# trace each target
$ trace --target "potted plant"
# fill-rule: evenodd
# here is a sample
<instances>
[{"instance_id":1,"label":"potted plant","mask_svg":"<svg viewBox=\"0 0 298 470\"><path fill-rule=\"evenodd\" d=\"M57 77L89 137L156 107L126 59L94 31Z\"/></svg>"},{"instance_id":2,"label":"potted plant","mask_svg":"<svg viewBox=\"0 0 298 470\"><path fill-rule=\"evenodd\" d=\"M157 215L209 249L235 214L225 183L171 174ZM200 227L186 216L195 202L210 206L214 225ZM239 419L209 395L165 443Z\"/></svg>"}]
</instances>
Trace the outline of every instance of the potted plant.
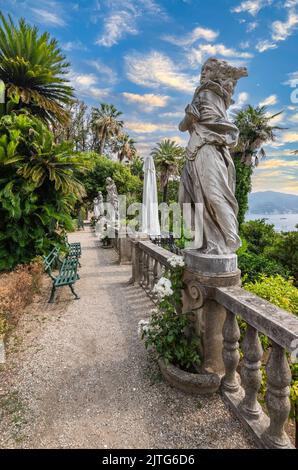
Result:
<instances>
[{"instance_id":1,"label":"potted plant","mask_svg":"<svg viewBox=\"0 0 298 470\"><path fill-rule=\"evenodd\" d=\"M200 339L193 332L193 316L192 312L186 313L182 313L182 296L183 284L182 277L184 269L184 262L183 257L174 255L168 259L168 268L163 276L158 282L154 288L154 292L158 299L158 307L152 311L152 314L148 324L142 326L142 337L145 341L146 348L153 348L156 353L159 366L163 377L173 386L187 393L196 394L213 393L219 388L220 380L217 374L211 374L201 370Z\"/></svg>"}]
</instances>

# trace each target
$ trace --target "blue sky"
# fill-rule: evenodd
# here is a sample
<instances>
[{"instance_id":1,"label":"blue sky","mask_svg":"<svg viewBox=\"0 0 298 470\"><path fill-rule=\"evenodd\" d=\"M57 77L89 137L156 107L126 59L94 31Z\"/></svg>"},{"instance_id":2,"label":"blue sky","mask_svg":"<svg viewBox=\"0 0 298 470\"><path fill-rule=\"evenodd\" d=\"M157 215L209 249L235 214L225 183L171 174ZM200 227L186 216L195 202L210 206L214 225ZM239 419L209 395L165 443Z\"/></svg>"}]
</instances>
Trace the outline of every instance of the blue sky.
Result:
<instances>
[{"instance_id":1,"label":"blue sky","mask_svg":"<svg viewBox=\"0 0 298 470\"><path fill-rule=\"evenodd\" d=\"M123 112L127 131L137 142L138 149L141 155L146 155L156 143L164 138L172 138L183 145L187 142L187 135L180 133L177 127L183 111L199 81L200 69L203 61L212 55L236 64L247 65L250 77L240 80L235 95L236 103L231 111L235 112L246 104L267 104L269 113L284 111L275 123L288 129L279 132L275 143L266 147L268 157L255 172L253 183L253 191L272 190L298 194L298 157L291 155L292 150L298 148L298 0L124 0L0 0L0 8L3 13L10 13L15 20L22 16L31 22L38 25L41 31L47 30L58 39L71 64L70 79L77 92L77 96L91 106L97 106L101 101L112 103Z\"/></svg>"}]
</instances>

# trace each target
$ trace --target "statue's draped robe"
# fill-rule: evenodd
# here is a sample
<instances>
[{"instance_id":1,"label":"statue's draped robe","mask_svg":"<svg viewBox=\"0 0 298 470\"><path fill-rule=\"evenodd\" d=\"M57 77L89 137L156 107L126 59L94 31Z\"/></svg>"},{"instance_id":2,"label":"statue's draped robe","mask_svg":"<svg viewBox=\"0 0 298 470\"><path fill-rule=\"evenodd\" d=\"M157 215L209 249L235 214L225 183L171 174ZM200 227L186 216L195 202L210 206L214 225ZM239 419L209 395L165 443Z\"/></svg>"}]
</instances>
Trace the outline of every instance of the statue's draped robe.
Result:
<instances>
[{"instance_id":1,"label":"statue's draped robe","mask_svg":"<svg viewBox=\"0 0 298 470\"><path fill-rule=\"evenodd\" d=\"M180 126L180 131L190 131L190 139L187 149L187 161L184 168L181 180L179 196L180 203L191 203L193 212L195 203L203 203L203 227L198 228L203 231L200 246L194 246L206 253L215 254L223 254L234 253L241 244L238 234L238 224L237 220L238 206L235 196L235 184L236 178L234 164L228 148L237 145L239 131L236 126L229 122L226 111L230 104L230 96L218 83L208 81L196 90L192 103L186 110L186 115Z\"/></svg>"}]
</instances>

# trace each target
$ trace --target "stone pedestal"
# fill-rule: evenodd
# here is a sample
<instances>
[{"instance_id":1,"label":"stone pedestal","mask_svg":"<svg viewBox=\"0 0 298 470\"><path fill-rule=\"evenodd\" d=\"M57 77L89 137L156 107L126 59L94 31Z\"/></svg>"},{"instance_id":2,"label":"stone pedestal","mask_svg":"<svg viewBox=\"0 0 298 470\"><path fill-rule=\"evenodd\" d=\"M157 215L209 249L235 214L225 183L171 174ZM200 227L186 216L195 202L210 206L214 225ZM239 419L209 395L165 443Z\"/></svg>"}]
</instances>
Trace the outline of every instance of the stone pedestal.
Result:
<instances>
[{"instance_id":1,"label":"stone pedestal","mask_svg":"<svg viewBox=\"0 0 298 470\"><path fill-rule=\"evenodd\" d=\"M207 372L217 373L220 377L224 374L225 370L222 357L223 341L222 329L226 316L226 312L225 308L212 299L212 293L216 287L223 287L240 285L240 271L237 266L237 257L235 254L227 255L209 255L203 254L196 250L184 250L184 254L186 266L184 277L184 281L186 286L183 303L183 308L184 312L194 311L194 315L195 329L201 340L201 344L203 359L203 369Z\"/></svg>"}]
</instances>

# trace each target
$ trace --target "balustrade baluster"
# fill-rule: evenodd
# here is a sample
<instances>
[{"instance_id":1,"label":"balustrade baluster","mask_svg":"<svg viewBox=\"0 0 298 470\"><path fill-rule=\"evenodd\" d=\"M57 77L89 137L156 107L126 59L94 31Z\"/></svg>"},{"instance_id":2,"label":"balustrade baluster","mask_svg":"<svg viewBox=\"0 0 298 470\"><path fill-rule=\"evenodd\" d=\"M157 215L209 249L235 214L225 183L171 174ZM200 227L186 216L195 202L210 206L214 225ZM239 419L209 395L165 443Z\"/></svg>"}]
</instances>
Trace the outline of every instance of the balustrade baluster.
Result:
<instances>
[{"instance_id":1,"label":"balustrade baluster","mask_svg":"<svg viewBox=\"0 0 298 470\"><path fill-rule=\"evenodd\" d=\"M281 346L273 342L270 357L266 366L267 378L267 385L266 402L270 420L270 425L262 436L267 446L271 448L285 448L290 447L290 442L284 428L287 422L290 410L290 402L289 398L291 378L291 373L285 351Z\"/></svg>"},{"instance_id":2,"label":"balustrade baluster","mask_svg":"<svg viewBox=\"0 0 298 470\"><path fill-rule=\"evenodd\" d=\"M144 252L143 265L143 273L144 273L142 285L143 288L146 288L148 284L148 254Z\"/></svg>"},{"instance_id":3,"label":"balustrade baluster","mask_svg":"<svg viewBox=\"0 0 298 470\"><path fill-rule=\"evenodd\" d=\"M254 418L258 418L261 412L261 407L257 399L262 379L262 375L260 370L263 351L257 330L249 325L247 325L247 330L242 344L242 348L244 355L244 359L241 371L241 375L242 385L245 391L245 396L240 405L242 410L247 417Z\"/></svg>"},{"instance_id":4,"label":"balustrade baluster","mask_svg":"<svg viewBox=\"0 0 298 470\"><path fill-rule=\"evenodd\" d=\"M239 348L239 344L240 332L236 317L233 313L227 310L226 319L223 328L223 336L224 340L223 345L223 360L225 367L225 375L222 380L222 385L223 389L229 392L234 392L238 391L239 387L239 383L237 377L237 372L236 372L239 361L240 356L238 348Z\"/></svg>"},{"instance_id":5,"label":"balustrade baluster","mask_svg":"<svg viewBox=\"0 0 298 470\"><path fill-rule=\"evenodd\" d=\"M149 258L148 277L148 289L149 295L151 295L154 284L154 260L149 254Z\"/></svg>"},{"instance_id":6,"label":"balustrade baluster","mask_svg":"<svg viewBox=\"0 0 298 470\"><path fill-rule=\"evenodd\" d=\"M143 250L139 250L139 282L140 286L142 286L144 275L144 252Z\"/></svg>"}]
</instances>

